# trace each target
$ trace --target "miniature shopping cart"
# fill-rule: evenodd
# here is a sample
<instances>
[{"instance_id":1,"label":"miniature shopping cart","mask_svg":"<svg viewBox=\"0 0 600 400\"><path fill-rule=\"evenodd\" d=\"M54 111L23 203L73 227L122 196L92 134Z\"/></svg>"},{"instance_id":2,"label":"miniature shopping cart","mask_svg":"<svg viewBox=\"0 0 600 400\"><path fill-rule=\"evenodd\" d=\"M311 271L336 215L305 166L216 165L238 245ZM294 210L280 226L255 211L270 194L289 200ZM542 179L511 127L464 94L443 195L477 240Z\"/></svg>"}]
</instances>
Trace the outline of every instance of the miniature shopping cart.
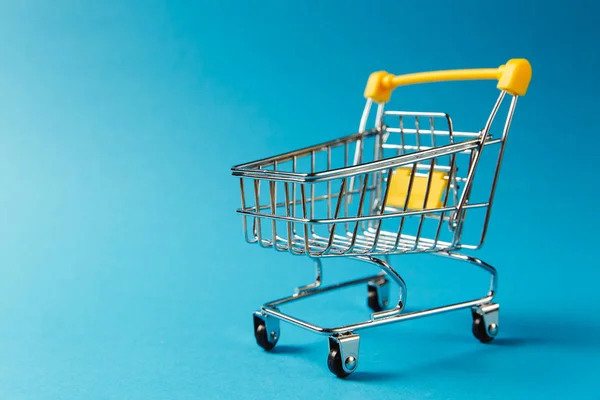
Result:
<instances>
[{"instance_id":1,"label":"miniature shopping cart","mask_svg":"<svg viewBox=\"0 0 600 400\"><path fill-rule=\"evenodd\" d=\"M266 350L272 350L280 336L280 320L329 337L328 367L337 377L346 377L358 367L359 341L358 330L470 307L473 320L472 332L480 342L489 343L497 334L499 305L493 302L497 285L497 272L492 266L461 251L480 249L485 239L500 167L511 122L519 96L525 95L531 78L531 66L526 59L512 59L498 68L438 71L395 76L386 72L374 72L369 78L365 90L366 104L357 133L310 147L233 167L232 174L240 180L242 222L247 241L263 247L310 257L316 265L316 278L314 283L297 288L293 295L264 304L253 316L256 342ZM471 264L491 274L490 291L482 298L420 311L404 312L407 296L406 283L389 262L389 255L427 253ZM483 128L477 132L456 131L449 115L445 113L390 111L384 109L394 89L402 85L463 80L496 80L500 93ZM344 326L324 328L284 313L279 309L282 305L314 295L357 284L367 284L367 304L373 311L368 320ZM327 257L349 257L372 264L380 269L379 274L323 287L321 260ZM399 299L389 299L389 281L399 285ZM488 169L481 166L482 155L493 157ZM366 129L374 109L373 128Z\"/></svg>"}]
</instances>

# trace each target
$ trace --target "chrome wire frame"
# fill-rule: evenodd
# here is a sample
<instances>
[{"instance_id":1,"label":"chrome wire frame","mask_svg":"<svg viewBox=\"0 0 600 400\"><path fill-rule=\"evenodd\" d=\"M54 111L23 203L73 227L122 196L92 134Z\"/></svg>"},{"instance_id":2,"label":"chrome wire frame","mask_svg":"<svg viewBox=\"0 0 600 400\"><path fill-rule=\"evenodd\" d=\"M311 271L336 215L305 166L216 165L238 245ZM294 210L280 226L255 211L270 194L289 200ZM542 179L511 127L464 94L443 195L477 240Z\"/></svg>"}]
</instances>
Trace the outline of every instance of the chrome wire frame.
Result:
<instances>
[{"instance_id":1,"label":"chrome wire frame","mask_svg":"<svg viewBox=\"0 0 600 400\"><path fill-rule=\"evenodd\" d=\"M293 295L269 302L262 306L260 312L267 316L271 316L315 333L323 335L338 335L367 329L387 324L468 308L479 307L492 302L497 290L497 272L494 267L474 257L456 253L442 251L434 254L456 260L466 262L482 269L490 274L490 285L489 290L485 296L475 299L438 307L406 313L402 313L407 300L407 287L404 281L388 262L378 258L369 256L355 258L361 261L365 261L378 267L382 270L379 274L321 287L322 272L320 259L315 259L317 278L314 283L296 289ZM280 306L308 297L348 287L380 280L386 276L392 278L400 287L400 293L398 301L393 308L386 310L372 313L368 320L337 327L323 327L313 324L280 311Z\"/></svg>"},{"instance_id":2,"label":"chrome wire frame","mask_svg":"<svg viewBox=\"0 0 600 400\"><path fill-rule=\"evenodd\" d=\"M339 335L385 324L466 308L479 307L491 303L497 292L497 272L492 266L476 258L458 252L463 249L478 249L484 244L504 149L518 98L502 90L483 129L477 132L454 131L452 120L448 114L393 111L385 111L382 104L377 105L375 127L366 130L366 123L373 104L368 100L357 133L309 147L233 167L232 174L240 179L241 208L236 211L242 216L243 228L248 242L279 251L308 256L316 262L316 278L313 283L297 288L293 295L263 304L260 312L319 334ZM490 288L486 295L476 299L415 312L403 313L407 294L406 283L387 261L389 255L428 253L474 265L490 274ZM368 320L344 326L324 328L283 313L279 310L280 306L311 296L354 285L378 281L388 277L400 287L400 296L392 308L373 313ZM348 257L374 265L382 271L378 274L323 287L321 259L327 257ZM494 146L497 152L495 165L488 190L473 201L475 175L482 153L490 152ZM388 200L392 173L399 167L411 168L404 208L388 206ZM427 208L430 186L434 170L448 173L441 207ZM406 207L416 175L428 177L422 209L412 210ZM479 209L484 215L473 241L463 241L466 215ZM494 136L490 129L506 96L512 97L501 133Z\"/></svg>"},{"instance_id":3,"label":"chrome wire frame","mask_svg":"<svg viewBox=\"0 0 600 400\"><path fill-rule=\"evenodd\" d=\"M490 135L490 127L506 94L502 91L483 130L476 132L454 132L449 114L387 111L378 111L378 122L375 128L321 144L281 155L237 166L232 169L232 175L240 178L241 208L236 211L242 215L243 226L248 242L298 255L317 257L382 255L478 249L484 243L506 139L518 97L513 96L501 136ZM393 171L400 167L412 167L406 200L407 205L415 175L427 176L427 188L422 209L394 208L386 205ZM483 150L497 145L497 161L488 195L472 201L471 194L478 164ZM441 207L426 208L432 174L436 171L448 172L447 183ZM472 210L484 210L485 216L480 226L479 240L471 243L461 241L465 216ZM385 122L386 118L398 118L399 127L393 127ZM447 129L438 129L434 121L441 119ZM372 142L372 154L367 158L366 143ZM414 128L405 127L408 118L414 119ZM421 127L423 118L429 122L429 130ZM349 163L352 145L355 151L353 162ZM398 144L391 141L391 136L399 139ZM446 223L450 235L442 228ZM334 165L333 153L338 156ZM393 224L395 229L384 228ZM384 156L391 151L393 156ZM447 143L439 144L443 138ZM414 141L409 145L409 137Z\"/></svg>"}]
</instances>

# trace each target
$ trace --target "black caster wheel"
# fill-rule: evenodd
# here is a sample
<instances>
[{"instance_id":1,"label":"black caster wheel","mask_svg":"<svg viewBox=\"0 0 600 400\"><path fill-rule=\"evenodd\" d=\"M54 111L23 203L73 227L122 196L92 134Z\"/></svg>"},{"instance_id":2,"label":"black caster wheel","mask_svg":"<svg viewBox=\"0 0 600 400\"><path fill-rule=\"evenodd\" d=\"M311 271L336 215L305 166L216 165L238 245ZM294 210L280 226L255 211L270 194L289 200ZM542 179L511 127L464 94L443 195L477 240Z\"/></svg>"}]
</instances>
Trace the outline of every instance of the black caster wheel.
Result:
<instances>
[{"instance_id":1,"label":"black caster wheel","mask_svg":"<svg viewBox=\"0 0 600 400\"><path fill-rule=\"evenodd\" d=\"M389 303L388 296L389 298L389 281L385 280L379 282L369 282L368 287L367 303L369 308L375 312L379 312L385 310Z\"/></svg>"},{"instance_id":2,"label":"black caster wheel","mask_svg":"<svg viewBox=\"0 0 600 400\"><path fill-rule=\"evenodd\" d=\"M472 315L473 319L472 330L473 335L482 343L488 343L492 341L494 337L489 335L487 332L483 316L473 310ZM497 330L497 326L492 328Z\"/></svg>"},{"instance_id":3,"label":"black caster wheel","mask_svg":"<svg viewBox=\"0 0 600 400\"><path fill-rule=\"evenodd\" d=\"M327 363L329 369L337 378L344 378L348 376L356 370L358 366L359 336L355 334L350 333L338 336L329 338L329 351Z\"/></svg>"},{"instance_id":4,"label":"black caster wheel","mask_svg":"<svg viewBox=\"0 0 600 400\"><path fill-rule=\"evenodd\" d=\"M257 344L265 350L269 351L273 349L277 343L279 339L279 332L278 325L270 328L277 328L272 330L267 329L267 321L255 315L254 318L254 333Z\"/></svg>"},{"instance_id":5,"label":"black caster wheel","mask_svg":"<svg viewBox=\"0 0 600 400\"><path fill-rule=\"evenodd\" d=\"M342 364L341 354L338 349L334 349L329 352L327 363L329 370L335 375L339 378L344 378L350 375L350 373L345 371Z\"/></svg>"}]
</instances>

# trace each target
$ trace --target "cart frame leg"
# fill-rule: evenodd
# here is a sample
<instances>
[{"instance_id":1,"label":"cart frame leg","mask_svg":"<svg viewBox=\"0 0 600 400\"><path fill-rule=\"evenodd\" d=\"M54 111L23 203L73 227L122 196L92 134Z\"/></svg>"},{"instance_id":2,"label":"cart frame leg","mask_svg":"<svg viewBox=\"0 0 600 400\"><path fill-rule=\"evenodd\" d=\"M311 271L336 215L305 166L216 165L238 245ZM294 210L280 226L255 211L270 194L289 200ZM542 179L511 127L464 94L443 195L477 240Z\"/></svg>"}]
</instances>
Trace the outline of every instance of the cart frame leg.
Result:
<instances>
[{"instance_id":1,"label":"cart frame leg","mask_svg":"<svg viewBox=\"0 0 600 400\"><path fill-rule=\"evenodd\" d=\"M378 326L462 309L471 308L474 320L474 324L482 321L486 329L476 337L485 342L490 340L498 333L498 315L499 305L492 302L497 292L497 272L495 268L480 259L459 253L446 251L431 253L440 256L467 263L482 269L490 274L490 285L487 294L481 298L433 308L406 313L402 313L407 300L407 286L403 279L387 260L371 256L358 256L353 258L370 263L381 269L381 273L362 278L341 282L327 286L322 286L322 264L319 258L314 259L316 274L314 282L297 288L293 295L266 303L255 314L255 321L262 320L270 324L268 332L275 331L279 337L279 324L273 320L281 320L318 334L330 336L330 357L333 351L337 351L341 357L341 364L334 373L339 376L347 376L356 369L358 362L358 349L359 337L355 332ZM307 297L328 292L334 290L365 283L372 285L383 285L387 278L393 280L400 288L398 301L394 307L388 310L372 313L370 319L345 326L331 327L321 327L284 313L278 308L282 305Z\"/></svg>"},{"instance_id":2,"label":"cart frame leg","mask_svg":"<svg viewBox=\"0 0 600 400\"><path fill-rule=\"evenodd\" d=\"M463 254L451 252L437 252L431 254L469 263L484 270L490 274L490 287L487 295L480 298L449 305L407 313L402 313L407 297L407 288L403 279L387 262L375 257L369 256L354 257L356 259L372 263L383 270L379 274L322 287L322 265L320 259L314 259L317 270L317 279L311 284L296 289L295 293L291 296L265 303L260 310L262 314L274 317L318 334L327 335L340 334L362 330L386 324L467 308L479 309L486 304L491 304L497 291L497 273L496 269L482 260ZM279 311L279 306L311 296L342 288L375 281L387 276L395 281L400 287L400 294L397 306L392 309L374 313L369 320L349 325L329 328L318 326ZM486 311L481 313L486 316Z\"/></svg>"}]
</instances>

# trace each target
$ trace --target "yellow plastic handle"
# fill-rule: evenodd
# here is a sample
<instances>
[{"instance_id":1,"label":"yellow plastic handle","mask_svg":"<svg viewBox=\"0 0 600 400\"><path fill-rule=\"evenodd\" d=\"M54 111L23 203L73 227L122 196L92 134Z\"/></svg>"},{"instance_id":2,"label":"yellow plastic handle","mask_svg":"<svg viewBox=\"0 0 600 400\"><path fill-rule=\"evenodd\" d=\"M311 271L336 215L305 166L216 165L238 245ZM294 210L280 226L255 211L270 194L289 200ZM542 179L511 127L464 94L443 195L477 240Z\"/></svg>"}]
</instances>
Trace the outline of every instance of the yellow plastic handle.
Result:
<instances>
[{"instance_id":1,"label":"yellow plastic handle","mask_svg":"<svg viewBox=\"0 0 600 400\"><path fill-rule=\"evenodd\" d=\"M497 68L451 70L415 73L397 76L383 71L378 71L371 74L368 80L364 93L365 97L380 103L389 101L393 90L400 86L424 83L463 80L498 80L497 89L504 90L513 95L522 96L526 94L532 75L532 69L528 60L524 59L511 59L505 64Z\"/></svg>"}]
</instances>

